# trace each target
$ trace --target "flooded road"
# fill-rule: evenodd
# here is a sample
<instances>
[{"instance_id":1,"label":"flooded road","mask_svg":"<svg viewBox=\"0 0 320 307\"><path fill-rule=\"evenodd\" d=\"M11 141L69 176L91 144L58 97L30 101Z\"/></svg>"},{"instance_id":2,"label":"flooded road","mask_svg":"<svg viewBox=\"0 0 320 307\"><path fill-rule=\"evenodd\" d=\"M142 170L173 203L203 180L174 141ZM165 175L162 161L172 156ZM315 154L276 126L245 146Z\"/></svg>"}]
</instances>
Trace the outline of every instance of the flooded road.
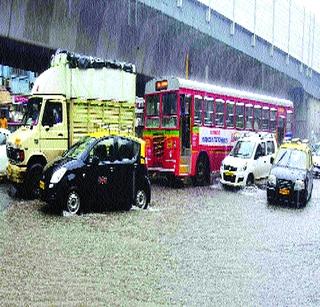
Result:
<instances>
[{"instance_id":1,"label":"flooded road","mask_svg":"<svg viewBox=\"0 0 320 307\"><path fill-rule=\"evenodd\" d=\"M297 209L280 206L267 206L266 191L262 188L253 187L237 191L226 191L218 184L207 187L172 189L159 185L152 185L152 202L149 210L133 210L126 212L91 213L76 217L65 217L54 214L43 204L37 201L26 201L10 200L10 207L0 212L0 301L6 305L44 304L125 305L224 305L320 305L320 268L320 181L316 179L311 200L304 209ZM6 186L1 186L0 199L5 199Z\"/></svg>"}]
</instances>

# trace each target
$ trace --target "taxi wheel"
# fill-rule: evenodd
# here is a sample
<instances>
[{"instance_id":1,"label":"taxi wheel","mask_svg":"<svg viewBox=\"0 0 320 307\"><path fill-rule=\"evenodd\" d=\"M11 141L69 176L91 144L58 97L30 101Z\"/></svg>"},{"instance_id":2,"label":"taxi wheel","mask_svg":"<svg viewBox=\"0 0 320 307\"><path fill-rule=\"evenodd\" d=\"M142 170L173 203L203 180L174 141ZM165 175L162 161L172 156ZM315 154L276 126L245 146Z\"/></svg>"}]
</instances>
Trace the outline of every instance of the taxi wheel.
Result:
<instances>
[{"instance_id":1,"label":"taxi wheel","mask_svg":"<svg viewBox=\"0 0 320 307\"><path fill-rule=\"evenodd\" d=\"M72 190L67 194L66 199L65 206L65 210L72 215L75 215L80 213L81 207L81 200L80 196L78 192L74 190Z\"/></svg>"},{"instance_id":2,"label":"taxi wheel","mask_svg":"<svg viewBox=\"0 0 320 307\"><path fill-rule=\"evenodd\" d=\"M248 185L249 186L254 184L254 177L252 173L250 173L247 178L246 185Z\"/></svg>"},{"instance_id":3,"label":"taxi wheel","mask_svg":"<svg viewBox=\"0 0 320 307\"><path fill-rule=\"evenodd\" d=\"M147 198L147 194L146 190L142 188L138 188L136 192L135 199L135 206L141 209L146 209L148 206Z\"/></svg>"}]
</instances>

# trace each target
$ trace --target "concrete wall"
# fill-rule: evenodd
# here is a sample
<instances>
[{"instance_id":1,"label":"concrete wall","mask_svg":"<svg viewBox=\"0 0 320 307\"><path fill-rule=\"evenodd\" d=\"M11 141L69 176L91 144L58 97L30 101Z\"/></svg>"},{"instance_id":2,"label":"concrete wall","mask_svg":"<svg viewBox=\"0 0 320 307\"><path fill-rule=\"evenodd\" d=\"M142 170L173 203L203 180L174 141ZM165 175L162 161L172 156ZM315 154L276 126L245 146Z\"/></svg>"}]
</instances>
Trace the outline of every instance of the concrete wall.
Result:
<instances>
[{"instance_id":1,"label":"concrete wall","mask_svg":"<svg viewBox=\"0 0 320 307\"><path fill-rule=\"evenodd\" d=\"M0 62L10 62L11 67L16 62L20 65L29 64L27 68L36 71L44 69L44 62L49 62L49 55L52 49L65 48L76 52L135 63L140 76L146 76L139 81L138 94L143 95L143 81L153 76L172 75L184 77L186 69L185 63L187 54L189 59L189 71L190 79L212 82L223 85L243 88L253 91L275 96L292 99L299 110L296 115L298 134L306 124L308 117L303 106L302 96L294 94L300 89L303 93L301 84L273 68L229 46L197 29L197 19L193 20L195 26L190 26L139 1L133 0L97 0L93 1L77 0L4 0L0 2L0 44L2 39L8 46L13 42L13 47L7 48L0 47ZM188 22L194 18L189 9ZM171 0L167 3L163 0L163 5L172 5ZM27 44L25 48L21 48L22 44ZM26 57L24 50L30 53Z\"/></svg>"}]
</instances>

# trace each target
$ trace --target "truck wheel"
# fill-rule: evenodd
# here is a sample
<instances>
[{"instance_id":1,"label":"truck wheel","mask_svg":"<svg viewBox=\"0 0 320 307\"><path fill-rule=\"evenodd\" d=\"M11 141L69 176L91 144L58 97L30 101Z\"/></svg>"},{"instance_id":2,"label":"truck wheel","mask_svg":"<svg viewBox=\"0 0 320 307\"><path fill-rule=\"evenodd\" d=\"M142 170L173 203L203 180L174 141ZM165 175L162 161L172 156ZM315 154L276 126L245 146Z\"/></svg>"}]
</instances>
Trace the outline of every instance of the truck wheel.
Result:
<instances>
[{"instance_id":1,"label":"truck wheel","mask_svg":"<svg viewBox=\"0 0 320 307\"><path fill-rule=\"evenodd\" d=\"M135 195L135 199L134 202L135 206L141 209L146 209L148 207L147 196L147 192L145 188L138 188Z\"/></svg>"},{"instance_id":2,"label":"truck wheel","mask_svg":"<svg viewBox=\"0 0 320 307\"><path fill-rule=\"evenodd\" d=\"M74 190L70 190L72 191L69 191L66 197L65 204L65 209L69 214L74 215L79 214L81 209L82 209L81 204L81 200L80 196L78 192Z\"/></svg>"},{"instance_id":3,"label":"truck wheel","mask_svg":"<svg viewBox=\"0 0 320 307\"><path fill-rule=\"evenodd\" d=\"M42 176L43 169L43 165L39 163L36 163L31 166L28 170L26 176L25 185L25 189L26 197L29 198L34 199L39 197L40 190L39 186L39 182Z\"/></svg>"},{"instance_id":4,"label":"truck wheel","mask_svg":"<svg viewBox=\"0 0 320 307\"><path fill-rule=\"evenodd\" d=\"M192 178L193 185L201 186L206 185L208 185L210 181L209 164L206 158L204 157L200 157L197 162L196 167L196 175L193 177Z\"/></svg>"}]
</instances>

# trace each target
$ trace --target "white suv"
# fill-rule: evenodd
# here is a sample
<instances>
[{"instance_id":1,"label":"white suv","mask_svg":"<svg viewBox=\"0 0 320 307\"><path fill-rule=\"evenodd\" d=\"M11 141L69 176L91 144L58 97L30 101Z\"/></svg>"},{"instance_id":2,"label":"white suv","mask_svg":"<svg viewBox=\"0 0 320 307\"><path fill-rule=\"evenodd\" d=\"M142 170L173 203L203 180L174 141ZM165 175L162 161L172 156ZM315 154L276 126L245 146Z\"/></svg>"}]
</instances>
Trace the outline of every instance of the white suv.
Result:
<instances>
[{"instance_id":1,"label":"white suv","mask_svg":"<svg viewBox=\"0 0 320 307\"><path fill-rule=\"evenodd\" d=\"M271 157L274 157L277 146L276 140L272 134L252 134L248 136L245 136L239 139L229 154L222 162L220 173L221 177L220 181L223 185L238 186L244 186L248 184L253 184L255 180L267 177L272 166Z\"/></svg>"}]
</instances>

